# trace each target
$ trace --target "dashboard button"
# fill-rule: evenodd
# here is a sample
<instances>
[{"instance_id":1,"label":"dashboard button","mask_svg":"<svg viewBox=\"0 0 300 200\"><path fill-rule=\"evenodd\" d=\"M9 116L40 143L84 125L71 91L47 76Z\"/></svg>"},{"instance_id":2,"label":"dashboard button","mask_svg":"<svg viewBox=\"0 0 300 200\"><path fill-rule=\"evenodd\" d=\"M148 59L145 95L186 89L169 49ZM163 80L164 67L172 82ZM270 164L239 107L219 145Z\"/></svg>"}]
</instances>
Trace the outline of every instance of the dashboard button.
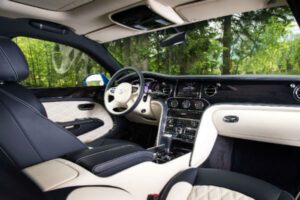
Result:
<instances>
[{"instance_id":1,"label":"dashboard button","mask_svg":"<svg viewBox=\"0 0 300 200\"><path fill-rule=\"evenodd\" d=\"M196 121L191 121L191 125L193 128L197 128L198 126L198 122Z\"/></svg>"}]
</instances>

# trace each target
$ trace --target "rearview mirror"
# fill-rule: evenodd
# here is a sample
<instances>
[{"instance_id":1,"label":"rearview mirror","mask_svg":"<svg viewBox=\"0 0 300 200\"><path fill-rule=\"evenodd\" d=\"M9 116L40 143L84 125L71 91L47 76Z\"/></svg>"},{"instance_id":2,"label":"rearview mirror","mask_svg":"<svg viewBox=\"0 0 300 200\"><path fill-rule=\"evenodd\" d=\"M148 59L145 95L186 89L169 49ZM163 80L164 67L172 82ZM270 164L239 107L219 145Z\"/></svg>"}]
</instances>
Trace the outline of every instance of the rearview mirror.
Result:
<instances>
[{"instance_id":1,"label":"rearview mirror","mask_svg":"<svg viewBox=\"0 0 300 200\"><path fill-rule=\"evenodd\" d=\"M105 75L100 73L95 73L97 74L92 74L87 76L84 80L83 82L83 86L87 87L88 86L106 86L106 84L107 84L109 80Z\"/></svg>"},{"instance_id":2,"label":"rearview mirror","mask_svg":"<svg viewBox=\"0 0 300 200\"><path fill-rule=\"evenodd\" d=\"M181 32L174 34L165 39L161 41L160 42L160 46L162 47L166 47L168 46L181 44L185 43L186 39L186 33L184 32Z\"/></svg>"}]
</instances>

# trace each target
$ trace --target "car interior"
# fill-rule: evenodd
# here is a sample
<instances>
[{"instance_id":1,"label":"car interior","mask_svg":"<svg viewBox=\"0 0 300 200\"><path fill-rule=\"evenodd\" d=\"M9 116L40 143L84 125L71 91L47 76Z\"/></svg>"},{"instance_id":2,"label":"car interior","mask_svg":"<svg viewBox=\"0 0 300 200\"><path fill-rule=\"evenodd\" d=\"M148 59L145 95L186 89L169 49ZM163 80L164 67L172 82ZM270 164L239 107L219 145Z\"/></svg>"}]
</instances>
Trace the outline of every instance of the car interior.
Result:
<instances>
[{"instance_id":1,"label":"car interior","mask_svg":"<svg viewBox=\"0 0 300 200\"><path fill-rule=\"evenodd\" d=\"M261 50L259 59L270 65L271 58L276 58L280 54L267 54L283 47L284 55L291 58L278 66L300 70L300 60L296 53L300 52L300 28L300 3L296 0L198 0L57 0L47 1L25 0L0 0L0 199L11 200L158 200L300 200L300 73L291 74L282 70L280 74L272 73L275 68L263 74L248 72L239 74L227 73L234 70L224 67L219 74L209 74L220 61L226 67L226 55L232 56L229 66L238 63L240 67ZM178 59L186 52L183 45L196 49L187 59L165 68L161 67ZM236 34L234 31L244 31L246 36L231 38L232 45L226 46L226 33ZM245 41L247 34L259 38L252 50ZM194 59L201 54L202 48L212 52L209 62L204 62L206 58ZM287 47L275 46L270 37L277 37L274 41L294 45L291 51L287 52ZM250 20L262 20L253 27L262 28L259 34L252 30ZM268 21L253 17L254 13L273 19ZM209 42L192 46L191 40L205 41ZM248 53L241 62L237 61L242 51ZM204 71L195 68L196 64L207 65ZM221 34L211 31L220 27L225 30ZM230 15L227 25L237 28L231 31L225 28ZM199 37L192 31L200 26ZM243 47L241 52L233 51L237 46ZM279 23L284 24L288 29L280 29ZM295 34L286 38L282 34ZM263 49L266 44L274 45ZM245 68L239 67L236 72ZM262 37L268 33L268 38Z\"/></svg>"}]
</instances>

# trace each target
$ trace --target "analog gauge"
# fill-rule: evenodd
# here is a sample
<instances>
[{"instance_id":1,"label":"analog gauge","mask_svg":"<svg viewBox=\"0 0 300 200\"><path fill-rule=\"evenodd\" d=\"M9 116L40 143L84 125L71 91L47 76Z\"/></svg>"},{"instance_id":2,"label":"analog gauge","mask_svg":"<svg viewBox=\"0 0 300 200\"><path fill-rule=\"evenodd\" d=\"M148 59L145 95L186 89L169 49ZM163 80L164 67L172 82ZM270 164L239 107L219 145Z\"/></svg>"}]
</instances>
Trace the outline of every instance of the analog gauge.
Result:
<instances>
[{"instance_id":1,"label":"analog gauge","mask_svg":"<svg viewBox=\"0 0 300 200\"><path fill-rule=\"evenodd\" d=\"M194 104L195 109L200 110L202 110L204 107L204 103L201 101L195 101Z\"/></svg>"},{"instance_id":2,"label":"analog gauge","mask_svg":"<svg viewBox=\"0 0 300 200\"><path fill-rule=\"evenodd\" d=\"M191 104L192 103L188 100L184 100L182 103L182 107L185 109L186 109L190 108Z\"/></svg>"},{"instance_id":3,"label":"analog gauge","mask_svg":"<svg viewBox=\"0 0 300 200\"><path fill-rule=\"evenodd\" d=\"M179 103L176 99L172 99L174 100L171 100L170 105L173 109L174 108L178 107Z\"/></svg>"}]
</instances>

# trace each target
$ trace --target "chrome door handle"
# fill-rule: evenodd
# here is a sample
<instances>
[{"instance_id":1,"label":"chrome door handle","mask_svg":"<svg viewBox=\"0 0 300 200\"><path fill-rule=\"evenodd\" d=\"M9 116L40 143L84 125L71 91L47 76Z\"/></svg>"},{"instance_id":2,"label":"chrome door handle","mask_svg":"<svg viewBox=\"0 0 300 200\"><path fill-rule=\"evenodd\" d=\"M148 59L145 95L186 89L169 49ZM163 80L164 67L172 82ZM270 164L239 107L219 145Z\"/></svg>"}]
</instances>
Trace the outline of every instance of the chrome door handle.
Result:
<instances>
[{"instance_id":1,"label":"chrome door handle","mask_svg":"<svg viewBox=\"0 0 300 200\"><path fill-rule=\"evenodd\" d=\"M231 115L227 115L229 116L225 116L223 119L224 122L229 123L237 123L239 121L239 117L237 116Z\"/></svg>"}]
</instances>

